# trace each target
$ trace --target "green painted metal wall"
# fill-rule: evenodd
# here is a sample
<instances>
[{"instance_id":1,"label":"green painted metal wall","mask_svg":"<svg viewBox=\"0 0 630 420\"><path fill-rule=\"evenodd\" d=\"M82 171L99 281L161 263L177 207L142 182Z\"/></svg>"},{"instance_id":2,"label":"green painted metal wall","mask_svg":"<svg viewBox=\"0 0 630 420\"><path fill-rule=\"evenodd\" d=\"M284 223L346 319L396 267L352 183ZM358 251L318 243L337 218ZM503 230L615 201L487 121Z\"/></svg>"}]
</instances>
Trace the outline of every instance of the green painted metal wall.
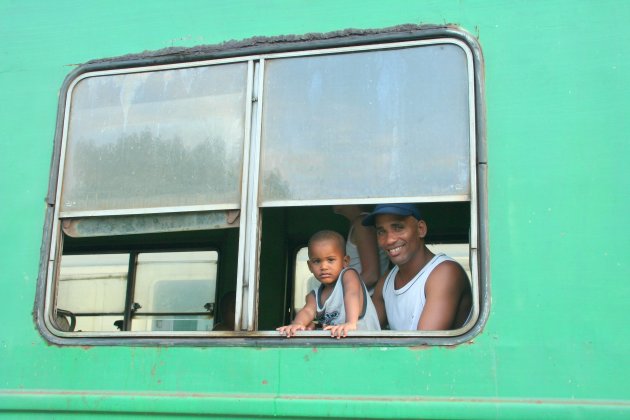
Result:
<instances>
[{"instance_id":1,"label":"green painted metal wall","mask_svg":"<svg viewBox=\"0 0 630 420\"><path fill-rule=\"evenodd\" d=\"M93 411L121 416L142 412L165 413L302 416L513 418L518 417L628 417L630 413L630 368L629 287L630 177L628 171L630 120L630 29L630 1L331 1L96 1L4 1L0 2L0 197L1 306L4 320L0 337L0 413L17 416L21 409L45 415ZM320 348L56 347L47 344L37 331L32 318L59 90L66 75L78 64L88 60L174 46L194 46L250 37L332 31L348 28L379 28L405 23L446 23L454 23L478 37L484 52L488 140L491 310L486 327L472 342L450 348L324 347Z\"/></svg>"}]
</instances>

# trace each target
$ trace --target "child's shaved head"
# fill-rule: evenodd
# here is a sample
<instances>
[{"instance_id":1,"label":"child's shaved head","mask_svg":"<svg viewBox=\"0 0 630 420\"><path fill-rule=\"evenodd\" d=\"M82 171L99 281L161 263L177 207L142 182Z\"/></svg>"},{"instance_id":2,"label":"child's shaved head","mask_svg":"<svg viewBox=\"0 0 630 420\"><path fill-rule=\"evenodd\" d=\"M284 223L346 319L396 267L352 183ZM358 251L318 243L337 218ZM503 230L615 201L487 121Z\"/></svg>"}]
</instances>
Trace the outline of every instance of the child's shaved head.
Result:
<instances>
[{"instance_id":1,"label":"child's shaved head","mask_svg":"<svg viewBox=\"0 0 630 420\"><path fill-rule=\"evenodd\" d=\"M330 241L334 242L341 252L344 257L346 254L345 249L346 247L345 240L342 235L334 231L330 230L323 230L318 232L311 236L309 240L308 245L309 249L311 249L312 245L318 242L326 241Z\"/></svg>"}]
</instances>

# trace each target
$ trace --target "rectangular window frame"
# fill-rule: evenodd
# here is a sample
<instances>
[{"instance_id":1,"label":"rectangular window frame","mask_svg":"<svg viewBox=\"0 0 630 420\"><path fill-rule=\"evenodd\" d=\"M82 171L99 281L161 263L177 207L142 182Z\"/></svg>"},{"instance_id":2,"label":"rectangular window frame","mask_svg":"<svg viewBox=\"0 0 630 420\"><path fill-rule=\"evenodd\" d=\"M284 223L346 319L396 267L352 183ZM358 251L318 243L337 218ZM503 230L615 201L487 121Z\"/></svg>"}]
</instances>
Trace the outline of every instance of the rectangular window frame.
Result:
<instances>
[{"instance_id":1,"label":"rectangular window frame","mask_svg":"<svg viewBox=\"0 0 630 420\"><path fill-rule=\"evenodd\" d=\"M465 326L457 330L437 331L355 332L341 343L375 345L455 344L468 340L481 330L489 313L488 284L487 200L486 196L485 111L483 104L482 62L481 51L475 39L463 31L450 28L421 30L413 34L391 34L367 36L354 46L356 39L340 41L341 46L332 42L329 48L310 49L308 44L286 51L264 51L254 54L224 58L220 55L202 61L144 65L136 67L138 63L112 63L112 69L94 69L89 65L69 75L64 86L58 118L57 139L51 172L51 184L47 200L49 205L44 240L36 306L38 328L49 341L61 344L153 344L176 341L176 344L230 345L235 340L244 345L284 345L285 341L274 331L256 331L257 307L259 279L258 275L261 234L261 212L264 207L282 207L296 204L292 201L280 201L259 205L258 196L263 90L263 82L266 60L358 51L367 51L449 43L457 44L466 52L469 69L470 155L470 198L458 196L437 198L430 196L373 198L342 200L308 200L300 202L300 206L347 204L374 204L390 202L470 201L470 238L472 283L473 303L471 319ZM192 206L96 212L85 214L61 214L55 199L60 197L63 173L72 88L83 78L91 76L183 68L247 61L248 67L247 98L251 98L251 106L246 106L246 134L244 138L242 184L240 208L236 301L236 331L217 334L186 332L153 333L133 332L110 334L69 334L57 331L51 321L53 287L58 274L58 260L61 247L60 223L64 217L87 217L222 210L237 210L220 206ZM309 345L315 341L324 345L329 340L328 333L320 332L303 333L306 339L292 340L291 345ZM221 337L225 340L207 340L211 337Z\"/></svg>"}]
</instances>

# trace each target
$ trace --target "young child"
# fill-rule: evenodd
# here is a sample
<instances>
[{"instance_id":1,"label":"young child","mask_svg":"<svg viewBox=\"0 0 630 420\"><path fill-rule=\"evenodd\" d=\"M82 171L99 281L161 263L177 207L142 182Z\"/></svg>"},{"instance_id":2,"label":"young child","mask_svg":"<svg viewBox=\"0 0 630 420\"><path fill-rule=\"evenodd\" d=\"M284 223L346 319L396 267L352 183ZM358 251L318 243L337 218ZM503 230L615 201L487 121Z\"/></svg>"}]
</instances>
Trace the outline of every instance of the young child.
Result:
<instances>
[{"instance_id":1,"label":"young child","mask_svg":"<svg viewBox=\"0 0 630 420\"><path fill-rule=\"evenodd\" d=\"M347 268L349 259L345 252L345 239L336 232L326 230L318 232L311 237L308 244L308 266L310 271L321 284L306 295L306 304L297 314L292 324L277 328L280 333L288 337L295 336L297 331L306 329L309 324L315 319L324 326L324 330L329 330L332 337L340 338L346 336L348 331L355 330L380 330L379 320L371 299L364 284L355 270Z\"/></svg>"}]
</instances>

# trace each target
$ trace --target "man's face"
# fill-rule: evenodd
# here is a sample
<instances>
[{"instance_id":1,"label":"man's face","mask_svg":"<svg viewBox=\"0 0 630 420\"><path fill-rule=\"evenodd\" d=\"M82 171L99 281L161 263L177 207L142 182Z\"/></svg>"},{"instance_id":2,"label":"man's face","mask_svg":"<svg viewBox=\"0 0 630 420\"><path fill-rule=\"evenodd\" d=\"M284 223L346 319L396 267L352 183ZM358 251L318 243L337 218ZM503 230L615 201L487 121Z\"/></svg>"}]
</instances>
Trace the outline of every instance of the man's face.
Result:
<instances>
[{"instance_id":1,"label":"man's face","mask_svg":"<svg viewBox=\"0 0 630 420\"><path fill-rule=\"evenodd\" d=\"M345 251L341 249L336 241L332 240L322 240L313 243L309 248L309 254L308 267L312 274L322 283L326 285L334 283L338 278L340 273L347 265L348 259L345 255Z\"/></svg>"},{"instance_id":2,"label":"man's face","mask_svg":"<svg viewBox=\"0 0 630 420\"><path fill-rule=\"evenodd\" d=\"M386 214L376 216L375 225L378 243L381 248L386 251L392 263L401 266L412 260L422 249L424 236L426 231L424 222L418 220L411 216L402 216Z\"/></svg>"}]
</instances>

